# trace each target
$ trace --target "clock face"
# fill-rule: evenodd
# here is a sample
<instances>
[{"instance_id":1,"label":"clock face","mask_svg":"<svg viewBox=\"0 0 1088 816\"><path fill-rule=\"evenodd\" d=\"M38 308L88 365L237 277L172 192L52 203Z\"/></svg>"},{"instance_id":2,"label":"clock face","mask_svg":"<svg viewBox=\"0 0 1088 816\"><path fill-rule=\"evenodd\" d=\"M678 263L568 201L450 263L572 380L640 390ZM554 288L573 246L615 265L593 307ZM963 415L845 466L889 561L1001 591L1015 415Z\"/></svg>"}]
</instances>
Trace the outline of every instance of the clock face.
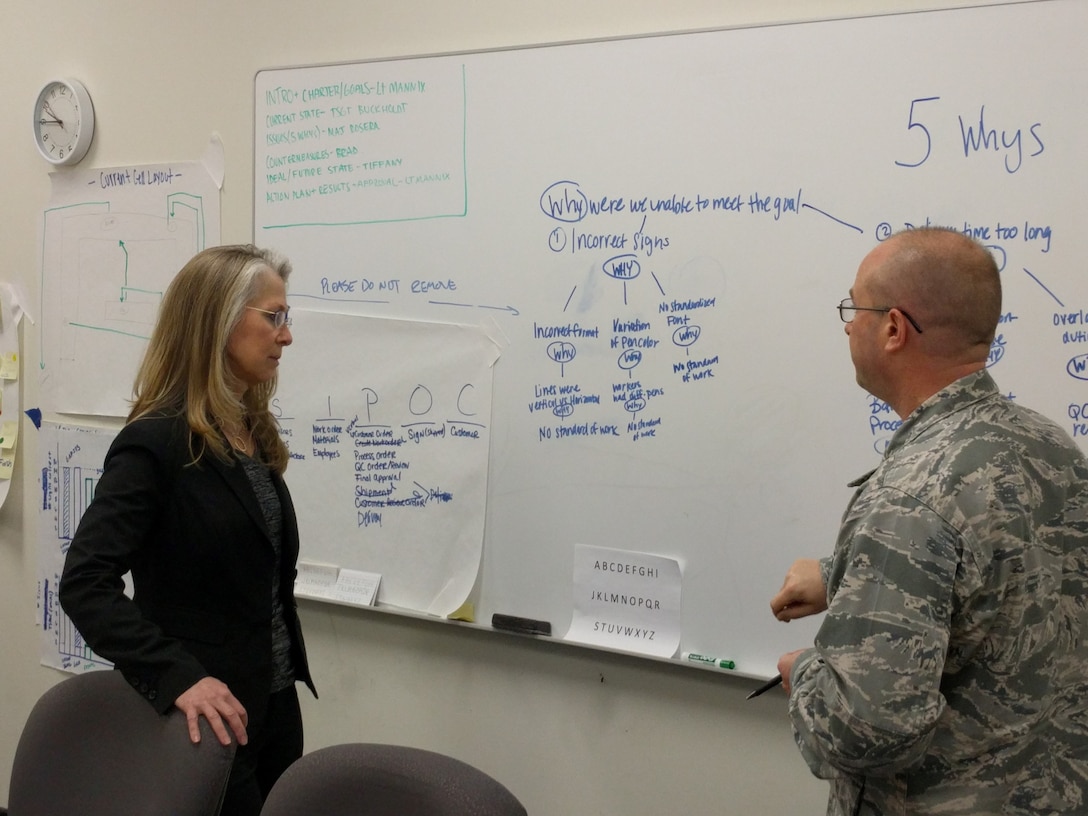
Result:
<instances>
[{"instance_id":1,"label":"clock face","mask_svg":"<svg viewBox=\"0 0 1088 816\"><path fill-rule=\"evenodd\" d=\"M55 164L75 164L87 153L93 133L93 108L88 94L81 84L74 81L54 81L47 84L39 94L34 113L34 134L37 147L46 160Z\"/></svg>"}]
</instances>

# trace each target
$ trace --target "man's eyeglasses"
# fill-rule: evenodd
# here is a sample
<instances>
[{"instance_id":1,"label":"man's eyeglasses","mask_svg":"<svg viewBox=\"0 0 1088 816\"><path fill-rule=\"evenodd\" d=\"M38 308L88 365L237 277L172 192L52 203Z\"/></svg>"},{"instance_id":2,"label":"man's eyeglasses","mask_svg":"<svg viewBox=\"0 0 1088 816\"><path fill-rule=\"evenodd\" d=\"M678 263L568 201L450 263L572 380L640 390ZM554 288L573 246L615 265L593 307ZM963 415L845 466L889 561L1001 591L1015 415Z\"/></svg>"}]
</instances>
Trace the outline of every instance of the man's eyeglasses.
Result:
<instances>
[{"instance_id":1,"label":"man's eyeglasses","mask_svg":"<svg viewBox=\"0 0 1088 816\"><path fill-rule=\"evenodd\" d=\"M244 308L257 311L269 316L270 321L276 330L278 330L286 326L291 326L292 321L288 313L290 309L286 309L275 311L271 311L250 306Z\"/></svg>"},{"instance_id":2,"label":"man's eyeglasses","mask_svg":"<svg viewBox=\"0 0 1088 816\"><path fill-rule=\"evenodd\" d=\"M904 310L899 307L859 307L855 305L852 299L848 297L842 300L837 307L841 321L848 324L853 321L856 311L868 311L884 313L890 312L893 308L897 309L920 335L923 331L916 321Z\"/></svg>"}]
</instances>

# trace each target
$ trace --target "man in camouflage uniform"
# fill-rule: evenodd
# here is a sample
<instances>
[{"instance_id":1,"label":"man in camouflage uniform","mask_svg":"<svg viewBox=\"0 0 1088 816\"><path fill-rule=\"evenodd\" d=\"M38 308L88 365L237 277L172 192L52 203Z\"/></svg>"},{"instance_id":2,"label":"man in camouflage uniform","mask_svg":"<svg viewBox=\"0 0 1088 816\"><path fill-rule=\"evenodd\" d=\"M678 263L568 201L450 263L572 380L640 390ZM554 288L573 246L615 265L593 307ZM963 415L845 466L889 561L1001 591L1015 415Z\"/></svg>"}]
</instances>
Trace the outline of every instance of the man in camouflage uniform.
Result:
<instances>
[{"instance_id":1,"label":"man in camouflage uniform","mask_svg":"<svg viewBox=\"0 0 1088 816\"><path fill-rule=\"evenodd\" d=\"M876 469L852 484L857 490L844 516L833 557L795 562L770 606L778 619L785 621L827 610L813 648L783 655L779 662L796 739L814 775L831 780L828 814L942 814L946 815L1088 813L1088 462L1070 438L1051 421L1003 397L984 368L1002 308L999 273L987 249L952 230L926 229L896 234L863 259L848 300L840 307L859 384L904 418Z\"/></svg>"}]
</instances>

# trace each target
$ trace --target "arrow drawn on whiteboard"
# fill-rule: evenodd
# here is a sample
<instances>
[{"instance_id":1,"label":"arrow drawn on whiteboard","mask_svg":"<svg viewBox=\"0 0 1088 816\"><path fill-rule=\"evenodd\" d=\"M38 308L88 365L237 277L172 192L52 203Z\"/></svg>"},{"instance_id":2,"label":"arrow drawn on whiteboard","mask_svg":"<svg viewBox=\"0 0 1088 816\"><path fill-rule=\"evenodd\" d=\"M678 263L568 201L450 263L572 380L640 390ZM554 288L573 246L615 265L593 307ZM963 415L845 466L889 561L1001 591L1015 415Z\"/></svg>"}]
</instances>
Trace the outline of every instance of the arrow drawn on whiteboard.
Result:
<instances>
[{"instance_id":1,"label":"arrow drawn on whiteboard","mask_svg":"<svg viewBox=\"0 0 1088 816\"><path fill-rule=\"evenodd\" d=\"M475 308L495 310L508 312L515 316L520 315L520 311L512 306L497 306L486 304L476 304L434 301L432 300L427 302L432 305L452 306L466 308Z\"/></svg>"},{"instance_id":2,"label":"arrow drawn on whiteboard","mask_svg":"<svg viewBox=\"0 0 1088 816\"><path fill-rule=\"evenodd\" d=\"M842 225L853 229L859 233L863 233L863 230L859 227L842 220L808 203L802 203L802 209L810 209Z\"/></svg>"},{"instance_id":3,"label":"arrow drawn on whiteboard","mask_svg":"<svg viewBox=\"0 0 1088 816\"><path fill-rule=\"evenodd\" d=\"M563 308L563 312L565 312L569 306L571 300L572 300L575 293L577 289L577 286L573 287Z\"/></svg>"},{"instance_id":4,"label":"arrow drawn on whiteboard","mask_svg":"<svg viewBox=\"0 0 1088 816\"><path fill-rule=\"evenodd\" d=\"M1042 281L1026 268L1022 270L1030 277L1045 291L1063 308L1065 308L1063 303Z\"/></svg>"},{"instance_id":5,"label":"arrow drawn on whiteboard","mask_svg":"<svg viewBox=\"0 0 1088 816\"><path fill-rule=\"evenodd\" d=\"M509 312L513 315L516 316L520 315L520 311L511 306L495 306L484 304L479 304L476 308L487 309L505 311Z\"/></svg>"}]
</instances>

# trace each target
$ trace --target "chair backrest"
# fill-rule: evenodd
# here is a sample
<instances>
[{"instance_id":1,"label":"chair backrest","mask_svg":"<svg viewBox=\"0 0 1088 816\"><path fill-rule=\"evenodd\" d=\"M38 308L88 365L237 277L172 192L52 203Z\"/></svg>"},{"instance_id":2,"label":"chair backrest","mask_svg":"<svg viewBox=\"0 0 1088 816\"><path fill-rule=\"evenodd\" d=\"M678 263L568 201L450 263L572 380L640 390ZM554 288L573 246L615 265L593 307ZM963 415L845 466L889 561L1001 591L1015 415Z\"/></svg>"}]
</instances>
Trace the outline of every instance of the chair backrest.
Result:
<instances>
[{"instance_id":1,"label":"chair backrest","mask_svg":"<svg viewBox=\"0 0 1088 816\"><path fill-rule=\"evenodd\" d=\"M117 671L97 671L68 678L47 691L33 707L19 739L13 763L8 802L9 816L161 816L213 816L218 815L236 747L220 745L206 722L201 718L201 743L194 745L190 740L184 715L177 709L160 716Z\"/></svg>"},{"instance_id":2,"label":"chair backrest","mask_svg":"<svg viewBox=\"0 0 1088 816\"><path fill-rule=\"evenodd\" d=\"M368 743L348 743L316 750L295 761L274 785L265 802L260 816L441 816L526 816L525 808L509 790L486 773L464 762L446 755L413 747Z\"/></svg>"}]
</instances>

